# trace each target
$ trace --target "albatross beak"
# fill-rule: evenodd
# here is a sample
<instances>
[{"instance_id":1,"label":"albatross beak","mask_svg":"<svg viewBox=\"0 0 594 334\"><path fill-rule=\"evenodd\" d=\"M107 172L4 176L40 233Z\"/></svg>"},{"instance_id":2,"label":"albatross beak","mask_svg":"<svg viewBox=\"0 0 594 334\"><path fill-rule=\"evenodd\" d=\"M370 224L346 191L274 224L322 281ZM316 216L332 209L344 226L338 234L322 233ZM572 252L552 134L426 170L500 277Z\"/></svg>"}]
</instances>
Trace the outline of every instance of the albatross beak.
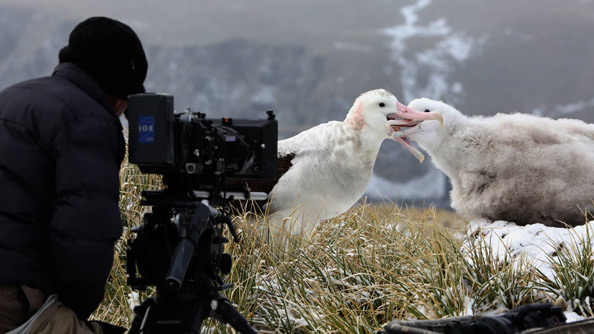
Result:
<instances>
[{"instance_id":1,"label":"albatross beak","mask_svg":"<svg viewBox=\"0 0 594 334\"><path fill-rule=\"evenodd\" d=\"M396 137L392 138L399 143L403 146L417 158L421 164L424 160L424 156L419 150L414 147L406 137Z\"/></svg>"},{"instance_id":2,"label":"albatross beak","mask_svg":"<svg viewBox=\"0 0 594 334\"><path fill-rule=\"evenodd\" d=\"M415 120L438 120L440 123L440 125L443 125L443 118L441 114L434 112L420 112L410 108L407 106L397 101L397 110L396 114L400 117L404 119Z\"/></svg>"},{"instance_id":3,"label":"albatross beak","mask_svg":"<svg viewBox=\"0 0 594 334\"><path fill-rule=\"evenodd\" d=\"M440 122L440 125L443 125L443 118L441 114L434 112L420 112L410 108L402 103L397 102L397 113L388 115L388 121L386 125L388 129L390 137L394 140L398 142L408 150L421 162L423 162L424 158L423 154L419 150L414 147L406 137L406 135L418 132L418 128L415 128L415 126L426 120L436 120ZM402 127L406 127L408 129L402 129Z\"/></svg>"}]
</instances>

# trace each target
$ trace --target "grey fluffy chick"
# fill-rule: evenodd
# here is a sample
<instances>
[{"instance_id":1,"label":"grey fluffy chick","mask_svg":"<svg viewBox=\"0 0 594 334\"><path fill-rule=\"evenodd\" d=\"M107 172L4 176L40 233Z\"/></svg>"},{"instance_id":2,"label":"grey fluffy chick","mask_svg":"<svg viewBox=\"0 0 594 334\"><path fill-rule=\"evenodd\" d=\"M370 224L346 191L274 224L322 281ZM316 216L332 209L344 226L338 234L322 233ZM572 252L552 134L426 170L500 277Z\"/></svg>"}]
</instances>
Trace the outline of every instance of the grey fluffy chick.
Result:
<instances>
[{"instance_id":1,"label":"grey fluffy chick","mask_svg":"<svg viewBox=\"0 0 594 334\"><path fill-rule=\"evenodd\" d=\"M460 111L442 102L423 98L414 100L408 106L414 110L441 113L444 121L443 128L435 121L426 121L414 127L394 133L393 137L406 137L414 141L431 156L433 163L448 176L452 184L451 199L452 208L471 219L478 218L512 221L519 225L540 223L549 226L583 225L587 220L584 211L592 211L594 192L594 125L573 119L553 119L526 114L498 114L492 117L466 117Z\"/></svg>"}]
</instances>

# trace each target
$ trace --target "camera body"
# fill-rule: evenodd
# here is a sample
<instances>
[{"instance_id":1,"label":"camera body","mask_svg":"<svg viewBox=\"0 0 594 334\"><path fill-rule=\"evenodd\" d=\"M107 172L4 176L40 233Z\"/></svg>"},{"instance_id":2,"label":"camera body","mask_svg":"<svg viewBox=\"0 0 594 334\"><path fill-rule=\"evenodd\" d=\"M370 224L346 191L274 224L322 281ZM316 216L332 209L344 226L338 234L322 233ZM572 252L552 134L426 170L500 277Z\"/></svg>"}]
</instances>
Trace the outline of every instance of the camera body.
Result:
<instances>
[{"instance_id":1,"label":"camera body","mask_svg":"<svg viewBox=\"0 0 594 334\"><path fill-rule=\"evenodd\" d=\"M164 174L164 182L171 186L183 184L185 188L196 190L210 190L220 182L221 178L253 180L273 180L276 174L276 162L278 131L278 125L273 112L268 110L266 119L234 119L227 117L216 119L207 119L203 113L193 112L189 110L179 113L174 113L173 96L166 94L147 93L130 96L128 113L129 125L129 161L137 165L143 173Z\"/></svg>"},{"instance_id":2,"label":"camera body","mask_svg":"<svg viewBox=\"0 0 594 334\"><path fill-rule=\"evenodd\" d=\"M228 189L227 179L250 180L274 180L276 173L278 126L273 112L268 110L266 119L206 119L205 114L189 111L175 113L172 95L149 93L128 96L129 139L129 161L137 165L143 173L162 174L165 190L144 191L142 205L152 207L152 212L144 214L142 224L130 230L135 237L128 241L127 256L128 283L132 288L142 290L149 286L156 286L156 296L150 297L137 306L130 333L198 333L204 318L213 317L229 324L241 333L255 333L246 320L220 292L233 286L224 282L220 275L231 271L231 256L224 253L224 244L230 241L223 235L223 227L227 226L235 242L239 241L230 216L225 211L228 198L252 198L252 193L245 189ZM211 204L223 209L213 208Z\"/></svg>"}]
</instances>

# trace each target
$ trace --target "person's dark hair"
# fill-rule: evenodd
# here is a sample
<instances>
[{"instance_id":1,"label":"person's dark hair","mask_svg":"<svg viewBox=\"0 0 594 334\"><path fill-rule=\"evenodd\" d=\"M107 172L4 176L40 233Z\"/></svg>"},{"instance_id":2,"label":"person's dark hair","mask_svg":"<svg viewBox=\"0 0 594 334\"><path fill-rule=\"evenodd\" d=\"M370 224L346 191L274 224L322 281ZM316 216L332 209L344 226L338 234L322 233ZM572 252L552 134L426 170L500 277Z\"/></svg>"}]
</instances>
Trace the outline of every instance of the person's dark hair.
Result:
<instances>
[{"instance_id":1,"label":"person's dark hair","mask_svg":"<svg viewBox=\"0 0 594 334\"><path fill-rule=\"evenodd\" d=\"M144 50L136 33L127 25L116 20L105 17L91 17L80 23L71 32L68 45L61 49L59 53L59 63L72 62L93 77L106 94L125 99L128 95L145 92L143 83L146 77L148 66Z\"/></svg>"}]
</instances>

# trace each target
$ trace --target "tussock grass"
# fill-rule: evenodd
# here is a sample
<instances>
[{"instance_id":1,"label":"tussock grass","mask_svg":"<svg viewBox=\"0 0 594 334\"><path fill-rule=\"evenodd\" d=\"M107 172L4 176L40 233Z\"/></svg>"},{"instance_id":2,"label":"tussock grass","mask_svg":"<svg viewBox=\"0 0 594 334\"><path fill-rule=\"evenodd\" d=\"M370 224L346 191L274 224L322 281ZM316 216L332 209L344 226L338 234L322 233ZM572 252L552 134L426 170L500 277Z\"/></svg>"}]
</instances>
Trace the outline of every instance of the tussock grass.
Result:
<instances>
[{"instance_id":1,"label":"tussock grass","mask_svg":"<svg viewBox=\"0 0 594 334\"><path fill-rule=\"evenodd\" d=\"M541 271L536 271L539 278L538 287L563 304L567 304L570 308L583 315L589 317L594 316L594 243L591 237L593 232L587 227L585 236L580 236L573 234L571 240L566 244L561 244L557 251L549 256L549 261L555 274L552 278Z\"/></svg>"},{"instance_id":2,"label":"tussock grass","mask_svg":"<svg viewBox=\"0 0 594 334\"><path fill-rule=\"evenodd\" d=\"M463 267L469 281L473 283L472 289L476 306L475 312L482 313L495 309L511 309L521 305L544 301L539 295L534 286L535 282L532 277L535 269L532 263L522 258L513 261L510 253L506 251L501 258L495 255L486 240L482 238L475 238L462 250L465 254Z\"/></svg>"},{"instance_id":3,"label":"tussock grass","mask_svg":"<svg viewBox=\"0 0 594 334\"><path fill-rule=\"evenodd\" d=\"M321 224L314 234L306 239L286 235L287 247L275 247L269 243L266 231L266 217L246 213L233 217L242 242L227 244L227 251L233 258L232 272L223 279L235 286L224 293L260 333L376 333L385 323L395 319L429 319L483 313L494 313L524 304L541 301L551 302L562 297L576 310L581 310L583 314L592 314L591 296L594 291L594 259L590 240L579 240L572 249L588 248L589 252L560 253L556 256L558 280L548 280L527 261L495 258L484 240L477 239L467 247L463 247L464 234L451 224L451 217L445 222L442 214L432 206L423 210L403 207L394 204L374 205L363 203L340 216ZM140 190L161 188L159 177L141 174L133 166L125 165L121 172L122 194L120 203L125 226L124 236L116 248L114 268L108 284L107 296L94 318L128 327L133 315L130 304L131 289L125 284L125 242L131 227L139 224L148 208L139 206ZM208 319L203 326L203 333L235 333L232 329ZM139 296L143 300L150 291Z\"/></svg>"}]
</instances>

